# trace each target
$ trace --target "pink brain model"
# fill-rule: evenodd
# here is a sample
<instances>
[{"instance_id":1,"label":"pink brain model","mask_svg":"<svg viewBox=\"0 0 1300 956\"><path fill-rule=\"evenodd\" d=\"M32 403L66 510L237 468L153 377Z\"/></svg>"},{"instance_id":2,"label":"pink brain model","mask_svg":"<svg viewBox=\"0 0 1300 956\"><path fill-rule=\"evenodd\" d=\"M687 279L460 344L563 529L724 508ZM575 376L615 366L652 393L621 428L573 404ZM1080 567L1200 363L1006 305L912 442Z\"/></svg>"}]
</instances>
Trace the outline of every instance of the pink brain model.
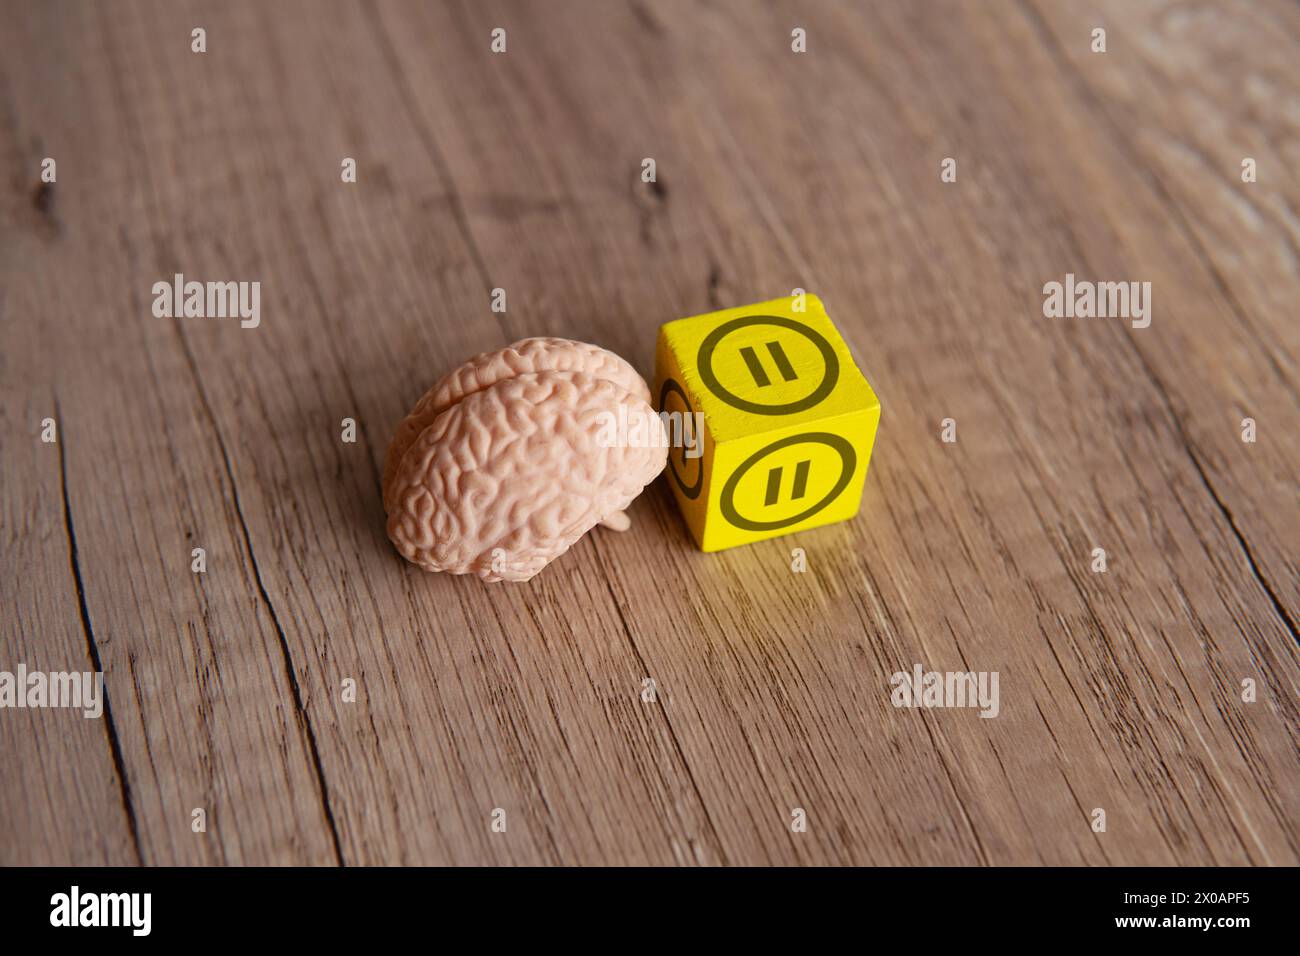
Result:
<instances>
[{"instance_id":1,"label":"pink brain model","mask_svg":"<svg viewBox=\"0 0 1300 956\"><path fill-rule=\"evenodd\" d=\"M388 535L403 556L426 570L477 574L485 580L528 580L599 522L621 531L631 524L622 512L664 466L668 447L643 378L621 357L590 344L555 338L533 338L471 359L433 385L398 428L385 459L382 481ZM654 440L630 444L609 441L610 424L639 418L651 426Z\"/></svg>"}]
</instances>

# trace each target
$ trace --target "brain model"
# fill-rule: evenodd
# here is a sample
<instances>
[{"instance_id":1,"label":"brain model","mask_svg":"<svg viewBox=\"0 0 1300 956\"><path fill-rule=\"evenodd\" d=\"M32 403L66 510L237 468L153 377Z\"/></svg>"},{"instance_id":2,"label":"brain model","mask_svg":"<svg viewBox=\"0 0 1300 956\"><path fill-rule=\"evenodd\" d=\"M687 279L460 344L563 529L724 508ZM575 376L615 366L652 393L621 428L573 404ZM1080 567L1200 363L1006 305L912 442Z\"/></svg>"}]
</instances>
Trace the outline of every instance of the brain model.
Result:
<instances>
[{"instance_id":1,"label":"brain model","mask_svg":"<svg viewBox=\"0 0 1300 956\"><path fill-rule=\"evenodd\" d=\"M621 531L630 525L623 511L666 464L667 442L643 378L621 357L590 344L554 338L531 338L469 360L433 385L399 426L383 465L382 487L388 535L403 556L426 570L476 574L485 580L528 580L599 522ZM618 424L636 421L643 426L619 432ZM617 440L628 433L640 436L636 441Z\"/></svg>"}]
</instances>

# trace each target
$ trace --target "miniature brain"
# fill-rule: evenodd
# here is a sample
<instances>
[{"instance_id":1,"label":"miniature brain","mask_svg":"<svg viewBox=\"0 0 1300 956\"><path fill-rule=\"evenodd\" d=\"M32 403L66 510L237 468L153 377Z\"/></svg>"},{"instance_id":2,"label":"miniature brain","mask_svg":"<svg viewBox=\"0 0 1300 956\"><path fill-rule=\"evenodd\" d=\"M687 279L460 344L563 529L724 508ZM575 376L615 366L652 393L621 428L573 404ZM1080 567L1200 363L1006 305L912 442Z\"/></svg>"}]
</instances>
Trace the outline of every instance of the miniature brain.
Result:
<instances>
[{"instance_id":1,"label":"miniature brain","mask_svg":"<svg viewBox=\"0 0 1300 956\"><path fill-rule=\"evenodd\" d=\"M388 535L405 558L427 570L477 574L485 580L528 580L599 522L621 530L629 525L622 511L664 467L668 446L643 378L619 356L585 343L538 337L473 358L435 384L400 425L387 453L382 481ZM651 425L655 440L632 442L609 441L611 423L639 419Z\"/></svg>"}]
</instances>

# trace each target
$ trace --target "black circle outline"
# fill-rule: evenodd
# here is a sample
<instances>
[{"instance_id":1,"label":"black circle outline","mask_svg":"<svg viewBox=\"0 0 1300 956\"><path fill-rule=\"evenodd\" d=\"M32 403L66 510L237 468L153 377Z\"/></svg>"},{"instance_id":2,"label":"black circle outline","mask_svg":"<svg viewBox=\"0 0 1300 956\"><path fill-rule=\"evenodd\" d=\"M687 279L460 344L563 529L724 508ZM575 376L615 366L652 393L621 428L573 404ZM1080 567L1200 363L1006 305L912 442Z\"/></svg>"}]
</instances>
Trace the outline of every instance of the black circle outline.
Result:
<instances>
[{"instance_id":1,"label":"black circle outline","mask_svg":"<svg viewBox=\"0 0 1300 956\"><path fill-rule=\"evenodd\" d=\"M702 489L704 474L704 464L702 454L699 460L698 477L690 487L686 486L677 471L673 462L670 449L667 457L669 469L680 490L688 499L693 500L699 497ZM686 408L686 414L693 414L693 410L689 399L682 386L670 377L666 377L661 388L659 399L659 408L661 412L666 411L666 399L670 391L675 392L680 395ZM698 440L703 442L703 435L698 435Z\"/></svg>"},{"instance_id":2,"label":"black circle outline","mask_svg":"<svg viewBox=\"0 0 1300 956\"><path fill-rule=\"evenodd\" d=\"M710 392L725 403L743 411L763 415L785 415L807 410L822 402L833 390L838 380L839 362L833 347L819 332L795 320L784 316L758 315L735 318L719 325L709 333L701 344L697 357L697 363L703 383ZM728 390L718 381L712 365L713 353L720 341L731 332L753 325L772 325L796 331L812 341L822 355L826 371L820 384L807 396L796 401L777 405L766 405L741 398Z\"/></svg>"},{"instance_id":3,"label":"black circle outline","mask_svg":"<svg viewBox=\"0 0 1300 956\"><path fill-rule=\"evenodd\" d=\"M789 436L760 449L744 461L729 477L722 491L720 502L722 514L732 525L743 530L756 531L768 531L781 529L802 522L830 505L847 487L856 469L856 451L851 443L842 436L826 432L810 432ZM804 443L817 443L827 445L839 452L843 466L842 474L830 492L810 508L790 518L771 522L757 522L740 515L735 506L734 499L736 488L741 478L755 464L773 452L789 446Z\"/></svg>"}]
</instances>

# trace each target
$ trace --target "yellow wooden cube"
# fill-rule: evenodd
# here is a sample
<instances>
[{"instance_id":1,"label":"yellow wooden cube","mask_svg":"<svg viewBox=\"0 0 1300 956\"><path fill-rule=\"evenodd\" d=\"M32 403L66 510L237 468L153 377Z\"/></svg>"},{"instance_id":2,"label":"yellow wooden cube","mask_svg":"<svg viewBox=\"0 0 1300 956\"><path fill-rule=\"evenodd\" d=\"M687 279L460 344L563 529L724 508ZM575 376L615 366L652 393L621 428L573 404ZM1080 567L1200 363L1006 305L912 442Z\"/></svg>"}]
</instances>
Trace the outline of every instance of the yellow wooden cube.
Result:
<instances>
[{"instance_id":1,"label":"yellow wooden cube","mask_svg":"<svg viewBox=\"0 0 1300 956\"><path fill-rule=\"evenodd\" d=\"M880 412L878 400L816 295L801 295L676 320L661 326L657 344L655 394L675 443L669 454L668 481L698 544L706 553L848 519L858 511ZM676 441L680 419L692 422L702 416L704 435L695 437L687 425L684 442Z\"/></svg>"}]
</instances>

